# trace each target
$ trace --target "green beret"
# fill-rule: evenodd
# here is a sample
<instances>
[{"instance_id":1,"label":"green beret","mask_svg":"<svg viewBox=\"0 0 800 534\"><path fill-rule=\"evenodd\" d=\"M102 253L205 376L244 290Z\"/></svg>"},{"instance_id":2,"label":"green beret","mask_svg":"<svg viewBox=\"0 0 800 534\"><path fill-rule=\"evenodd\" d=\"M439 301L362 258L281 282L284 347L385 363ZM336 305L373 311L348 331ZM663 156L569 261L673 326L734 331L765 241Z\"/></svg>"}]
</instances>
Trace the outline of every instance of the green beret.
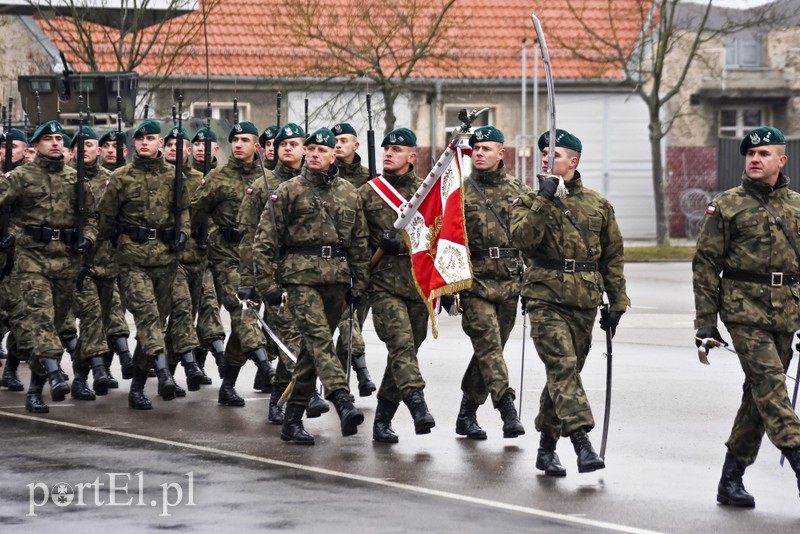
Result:
<instances>
[{"instance_id":1,"label":"green beret","mask_svg":"<svg viewBox=\"0 0 800 534\"><path fill-rule=\"evenodd\" d=\"M476 143L485 142L495 142L503 144L505 140L503 132L492 126L484 126L475 130L469 139L469 146L473 148Z\"/></svg>"},{"instance_id":2,"label":"green beret","mask_svg":"<svg viewBox=\"0 0 800 534\"><path fill-rule=\"evenodd\" d=\"M768 145L786 145L785 136L776 128L767 126L763 126L750 131L745 135L740 146L740 154L745 155L750 148Z\"/></svg>"},{"instance_id":3,"label":"green beret","mask_svg":"<svg viewBox=\"0 0 800 534\"><path fill-rule=\"evenodd\" d=\"M259 137L259 144L264 148L266 147L266 143L270 140L274 139L277 133L278 129L277 125L273 125L275 124L269 126L263 131Z\"/></svg>"},{"instance_id":4,"label":"green beret","mask_svg":"<svg viewBox=\"0 0 800 534\"><path fill-rule=\"evenodd\" d=\"M284 140L295 138L306 138L306 134L302 127L294 123L288 123L281 128L275 137L274 144L277 146Z\"/></svg>"},{"instance_id":5,"label":"green beret","mask_svg":"<svg viewBox=\"0 0 800 534\"><path fill-rule=\"evenodd\" d=\"M161 134L161 127L160 122L154 119L147 119L140 124L134 131L133 136L134 139L145 135L152 134Z\"/></svg>"},{"instance_id":6,"label":"green beret","mask_svg":"<svg viewBox=\"0 0 800 534\"><path fill-rule=\"evenodd\" d=\"M3 142L9 139L13 141L16 140L20 141L28 145L28 140L24 133L20 129L12 128L3 134L2 140Z\"/></svg>"},{"instance_id":7,"label":"green beret","mask_svg":"<svg viewBox=\"0 0 800 534\"><path fill-rule=\"evenodd\" d=\"M228 140L229 143L232 142L234 136L242 134L249 134L258 137L259 133L258 128L251 122L247 121L243 121L238 123L233 127L229 133Z\"/></svg>"},{"instance_id":8,"label":"green beret","mask_svg":"<svg viewBox=\"0 0 800 534\"><path fill-rule=\"evenodd\" d=\"M414 132L406 128L399 128L390 132L383 140L380 147L384 147L388 145L393 145L413 147L416 146L417 142Z\"/></svg>"},{"instance_id":9,"label":"green beret","mask_svg":"<svg viewBox=\"0 0 800 534\"><path fill-rule=\"evenodd\" d=\"M60 134L62 137L66 137L66 133L61 125L58 121L52 120L41 124L35 131L30 140L31 145L36 142L44 135Z\"/></svg>"},{"instance_id":10,"label":"green beret","mask_svg":"<svg viewBox=\"0 0 800 534\"><path fill-rule=\"evenodd\" d=\"M212 142L217 142L218 138L215 132L209 128L203 128L199 129L191 141L192 143L201 142L205 142L206 138L210 138Z\"/></svg>"},{"instance_id":11,"label":"green beret","mask_svg":"<svg viewBox=\"0 0 800 534\"><path fill-rule=\"evenodd\" d=\"M82 126L79 130L75 135L76 137L79 133L83 134L84 140L98 140L98 135L95 130L88 126Z\"/></svg>"},{"instance_id":12,"label":"green beret","mask_svg":"<svg viewBox=\"0 0 800 534\"><path fill-rule=\"evenodd\" d=\"M335 136L331 130L323 127L314 132L308 137L304 143L305 146L312 144L327 146L331 148L335 148L336 144Z\"/></svg>"},{"instance_id":13,"label":"green beret","mask_svg":"<svg viewBox=\"0 0 800 534\"><path fill-rule=\"evenodd\" d=\"M121 138L123 144L127 144L127 136L125 132L116 130L112 130L105 133L100 137L99 144L101 146L108 142L116 142L117 138Z\"/></svg>"},{"instance_id":14,"label":"green beret","mask_svg":"<svg viewBox=\"0 0 800 534\"><path fill-rule=\"evenodd\" d=\"M65 148L70 149L72 148L73 140L73 138L66 134L62 134L63 143Z\"/></svg>"},{"instance_id":15,"label":"green beret","mask_svg":"<svg viewBox=\"0 0 800 534\"><path fill-rule=\"evenodd\" d=\"M178 132L178 126L173 126L169 131L165 137L165 141L172 138L177 138ZM188 142L190 137L187 130L183 127L180 128L183 141L184 140Z\"/></svg>"},{"instance_id":16,"label":"green beret","mask_svg":"<svg viewBox=\"0 0 800 534\"><path fill-rule=\"evenodd\" d=\"M577 137L563 129L557 129L556 132L555 146L569 149L579 153L582 153L582 143ZM540 151L543 151L545 147L549 147L550 135L549 131L541 135L538 140L538 147Z\"/></svg>"},{"instance_id":17,"label":"green beret","mask_svg":"<svg viewBox=\"0 0 800 534\"><path fill-rule=\"evenodd\" d=\"M357 134L354 128L348 123L338 123L331 129L335 136L343 135L345 134L349 134L357 137Z\"/></svg>"}]
</instances>

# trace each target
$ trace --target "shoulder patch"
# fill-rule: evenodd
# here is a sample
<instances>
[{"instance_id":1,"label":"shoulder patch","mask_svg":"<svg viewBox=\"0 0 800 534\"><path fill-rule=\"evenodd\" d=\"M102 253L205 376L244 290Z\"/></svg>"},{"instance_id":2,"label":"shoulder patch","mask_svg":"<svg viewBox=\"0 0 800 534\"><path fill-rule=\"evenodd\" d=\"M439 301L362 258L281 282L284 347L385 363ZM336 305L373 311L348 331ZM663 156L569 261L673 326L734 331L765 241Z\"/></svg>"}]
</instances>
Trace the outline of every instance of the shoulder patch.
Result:
<instances>
[{"instance_id":1,"label":"shoulder patch","mask_svg":"<svg viewBox=\"0 0 800 534\"><path fill-rule=\"evenodd\" d=\"M206 184L206 180L204 177L200 182L200 187L204 187Z\"/></svg>"},{"instance_id":2,"label":"shoulder patch","mask_svg":"<svg viewBox=\"0 0 800 534\"><path fill-rule=\"evenodd\" d=\"M245 190L245 194L248 195L252 195L254 191L255 190L251 187L249 187Z\"/></svg>"},{"instance_id":3,"label":"shoulder patch","mask_svg":"<svg viewBox=\"0 0 800 534\"><path fill-rule=\"evenodd\" d=\"M521 198L517 197L512 201L512 204L510 205L514 206L518 205L520 203L520 199Z\"/></svg>"},{"instance_id":4,"label":"shoulder patch","mask_svg":"<svg viewBox=\"0 0 800 534\"><path fill-rule=\"evenodd\" d=\"M707 206L706 213L710 215L714 215L716 211L716 207L712 204L710 204Z\"/></svg>"},{"instance_id":5,"label":"shoulder patch","mask_svg":"<svg viewBox=\"0 0 800 534\"><path fill-rule=\"evenodd\" d=\"M272 202L276 202L278 199L278 195L276 194L272 194L270 198L271 203Z\"/></svg>"}]
</instances>

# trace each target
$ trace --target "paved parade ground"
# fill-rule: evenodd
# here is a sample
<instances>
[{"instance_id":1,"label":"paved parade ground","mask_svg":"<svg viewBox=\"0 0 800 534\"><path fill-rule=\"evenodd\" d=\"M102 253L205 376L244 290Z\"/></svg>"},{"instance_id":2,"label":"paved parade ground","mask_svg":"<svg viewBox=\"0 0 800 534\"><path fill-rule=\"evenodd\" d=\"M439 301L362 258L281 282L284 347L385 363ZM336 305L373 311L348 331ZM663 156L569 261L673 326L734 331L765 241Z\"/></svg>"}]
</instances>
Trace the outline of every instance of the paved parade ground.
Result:
<instances>
[{"instance_id":1,"label":"paved parade ground","mask_svg":"<svg viewBox=\"0 0 800 534\"><path fill-rule=\"evenodd\" d=\"M415 436L409 412L401 405L393 424L401 439L396 445L374 443L370 436L376 396L355 399L367 418L356 436L342 438L334 411L304 423L317 442L313 448L287 444L279 439L279 427L267 423L268 396L251 390L256 367L248 362L236 386L247 402L246 408L221 407L216 403L219 379L185 398L164 403L156 394L156 379L147 380L147 393L155 407L149 413L127 409L128 381L95 402L50 402L51 414L33 416L24 410L25 393L0 392L0 532L149 532L160 530L191 532L436 532L652 532L800 533L800 499L791 467L779 467L779 452L766 439L756 464L746 471L744 482L757 501L754 511L718 506L714 498L725 451L724 443L740 400L743 374L733 354L719 350L710 353L710 366L700 365L693 343L693 304L690 263L677 263L633 263L625 266L632 307L622 318L614 344L613 405L605 470L578 475L570 440L561 440L557 449L569 476L561 479L547 478L534 468L538 439L533 422L545 376L530 339L526 340L522 418L528 434L516 439L502 439L500 414L489 406L480 407L477 418L489 436L485 442L457 437L454 430L460 399L460 380L472 350L458 319L441 315L439 339L427 339L420 352L426 399L437 424L430 435ZM589 436L599 451L602 425L606 366L604 332L595 327L595 342L583 376L598 426ZM368 319L364 330L369 368L376 382L382 374L386 353ZM523 321L520 315L505 352L515 389L520 383ZM28 369L19 372L27 387ZM121 375L115 358L114 376Z\"/></svg>"}]
</instances>

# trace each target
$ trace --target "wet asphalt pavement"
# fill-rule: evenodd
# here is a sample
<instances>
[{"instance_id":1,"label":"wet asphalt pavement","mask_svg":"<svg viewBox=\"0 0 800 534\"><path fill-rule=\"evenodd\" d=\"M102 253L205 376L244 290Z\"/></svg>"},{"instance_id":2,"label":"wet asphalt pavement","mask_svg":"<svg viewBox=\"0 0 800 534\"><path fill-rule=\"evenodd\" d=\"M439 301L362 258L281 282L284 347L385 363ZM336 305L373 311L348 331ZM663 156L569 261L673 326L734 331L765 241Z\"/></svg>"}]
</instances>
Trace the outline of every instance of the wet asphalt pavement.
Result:
<instances>
[{"instance_id":1,"label":"wet asphalt pavement","mask_svg":"<svg viewBox=\"0 0 800 534\"><path fill-rule=\"evenodd\" d=\"M401 405L393 424L401 439L396 445L374 443L370 436L376 396L355 399L367 418L356 436L342 438L334 411L304 423L317 440L312 448L280 442L279 428L266 422L268 396L251 390L255 367L247 364L236 387L248 402L245 408L220 407L216 402L219 379L182 399L164 402L155 394L156 379L148 379L147 390L155 409L146 413L127 409L127 383L94 402L49 402L51 414L33 416L24 411L24 394L0 390L0 531L71 532L100 529L121 532L168 530L192 532L349 532L647 532L797 533L800 529L800 500L792 470L778 466L779 452L765 439L758 461L745 474L745 485L757 500L755 510L732 509L715 504L715 492L725 450L724 446L741 394L742 373L733 353L712 351L710 367L699 365L692 341L693 303L689 263L650 263L625 266L633 308L623 317L614 344L613 404L605 470L578 475L570 441L559 441L558 452L569 476L559 479L545 477L534 468L538 438L533 422L545 376L530 339L526 340L522 419L528 434L515 439L503 439L499 413L488 405L478 411L479 421L490 437L485 441L470 441L454 434L461 376L471 354L471 344L461 330L459 318L439 316L439 339L428 338L419 353L428 404L438 424L429 435L415 436L409 412ZM605 382L604 335L595 328L595 343L582 376L598 423L590 437L599 451L602 425ZM382 375L386 354L368 319L365 329L368 363L374 379ZM519 389L523 322L521 315L506 351L513 386ZM19 373L27 386L27 369Z\"/></svg>"}]
</instances>

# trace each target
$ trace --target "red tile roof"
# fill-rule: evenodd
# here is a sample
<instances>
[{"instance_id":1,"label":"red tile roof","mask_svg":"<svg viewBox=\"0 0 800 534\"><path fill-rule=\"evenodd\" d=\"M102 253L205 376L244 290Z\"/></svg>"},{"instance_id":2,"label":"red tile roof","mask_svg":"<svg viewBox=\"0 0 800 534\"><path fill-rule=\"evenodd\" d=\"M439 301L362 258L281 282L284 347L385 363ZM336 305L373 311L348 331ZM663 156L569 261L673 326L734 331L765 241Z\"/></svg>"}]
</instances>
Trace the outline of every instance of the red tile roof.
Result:
<instances>
[{"instance_id":1,"label":"red tile roof","mask_svg":"<svg viewBox=\"0 0 800 534\"><path fill-rule=\"evenodd\" d=\"M421 61L414 70L414 78L519 78L521 74L521 42L527 38L529 76L532 71L535 34L530 17L532 11L541 19L552 58L552 72L556 79L618 79L622 77L618 66L600 61L580 61L559 45L560 36L569 36L570 43L587 43L586 50L595 40L589 39L574 13L595 31L605 35L615 33L623 49L631 49L642 27L640 9L649 7L652 2L644 0L571 0L576 12L571 12L566 2L535 0L456 0L442 24L446 29L437 49L446 53L443 59ZM321 38L303 36L297 16L296 2L266 2L262 0L217 0L207 19L209 72L213 76L289 77L322 75L314 67L324 56ZM304 5L314 5L326 36L346 37L353 51L362 43L373 43L376 35L394 41L396 49L406 43L386 0L305 0L298 0ZM201 10L172 20L173 27L194 28L195 34L190 47L172 66L173 75L206 75ZM414 19L417 28L430 25L442 0L397 0L398 5L421 4ZM148 58L137 70L142 75L159 71L159 58L165 58L163 36ZM51 29L40 21L45 32L78 71L87 69ZM98 46L100 71L117 71L111 45ZM95 28L94 42L107 43L116 37L111 30L104 35ZM409 57L400 50L395 61L402 62ZM385 58L382 64L387 69L395 65ZM613 11L609 18L609 5Z\"/></svg>"}]
</instances>

